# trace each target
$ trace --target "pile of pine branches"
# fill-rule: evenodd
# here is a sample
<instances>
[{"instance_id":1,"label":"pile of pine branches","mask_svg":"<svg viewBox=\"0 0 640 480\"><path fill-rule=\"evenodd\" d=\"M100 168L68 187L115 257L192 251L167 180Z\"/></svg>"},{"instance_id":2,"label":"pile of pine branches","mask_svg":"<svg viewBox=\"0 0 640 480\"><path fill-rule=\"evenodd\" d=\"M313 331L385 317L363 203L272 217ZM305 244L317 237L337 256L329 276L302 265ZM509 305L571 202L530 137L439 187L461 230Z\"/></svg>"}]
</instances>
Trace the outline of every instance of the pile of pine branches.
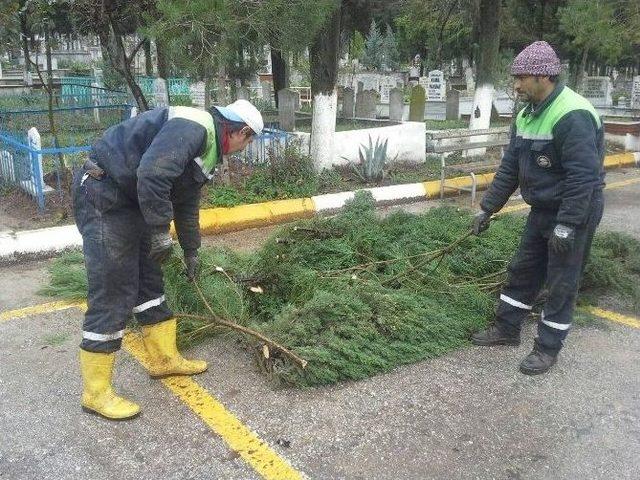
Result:
<instances>
[{"instance_id":1,"label":"pile of pine branches","mask_svg":"<svg viewBox=\"0 0 640 480\"><path fill-rule=\"evenodd\" d=\"M248 256L221 249L201 249L202 271L196 284L187 281L181 260L176 256L165 270L167 298L180 319L181 342L189 343L230 328L255 349L260 367L275 380L284 385L317 385L367 377L401 365L440 355L467 344L470 333L484 326L492 318L496 293L505 277L506 266L517 246L524 222L520 217L506 216L493 221L490 229L478 237L469 235L470 214L453 208L436 208L418 216L400 212L378 219L371 195L361 192L338 216L301 221L281 228L260 250ZM637 309L640 302L638 283L640 271L640 243L625 235L608 233L597 236L583 286L592 295L610 291L630 299ZM48 294L67 297L85 297L86 289L81 254L63 258L54 264Z\"/></svg>"}]
</instances>

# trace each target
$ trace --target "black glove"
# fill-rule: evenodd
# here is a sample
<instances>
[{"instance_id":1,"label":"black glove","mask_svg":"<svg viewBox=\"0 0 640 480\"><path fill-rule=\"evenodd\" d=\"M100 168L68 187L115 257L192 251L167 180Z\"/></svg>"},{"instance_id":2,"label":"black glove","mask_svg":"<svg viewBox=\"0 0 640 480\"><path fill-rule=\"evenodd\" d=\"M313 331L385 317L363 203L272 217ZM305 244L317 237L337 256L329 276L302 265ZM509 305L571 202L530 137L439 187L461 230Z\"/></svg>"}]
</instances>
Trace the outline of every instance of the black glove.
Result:
<instances>
[{"instance_id":1,"label":"black glove","mask_svg":"<svg viewBox=\"0 0 640 480\"><path fill-rule=\"evenodd\" d=\"M575 231L572 227L560 224L557 224L549 240L549 246L554 252L559 254L566 253L572 250L574 246L575 236Z\"/></svg>"},{"instance_id":2,"label":"black glove","mask_svg":"<svg viewBox=\"0 0 640 480\"><path fill-rule=\"evenodd\" d=\"M482 232L489 228L490 223L491 219L491 214L483 210L481 212L477 213L474 217L472 224L472 230L474 235L478 235Z\"/></svg>"},{"instance_id":3,"label":"black glove","mask_svg":"<svg viewBox=\"0 0 640 480\"><path fill-rule=\"evenodd\" d=\"M151 245L149 254L150 258L160 264L167 260L171 256L173 249L173 242L168 230L168 228L162 228L154 231L151 235L150 241Z\"/></svg>"},{"instance_id":4,"label":"black glove","mask_svg":"<svg viewBox=\"0 0 640 480\"><path fill-rule=\"evenodd\" d=\"M196 278L199 272L200 263L197 250L190 250L184 252L186 268L186 275L189 281L194 281Z\"/></svg>"}]
</instances>

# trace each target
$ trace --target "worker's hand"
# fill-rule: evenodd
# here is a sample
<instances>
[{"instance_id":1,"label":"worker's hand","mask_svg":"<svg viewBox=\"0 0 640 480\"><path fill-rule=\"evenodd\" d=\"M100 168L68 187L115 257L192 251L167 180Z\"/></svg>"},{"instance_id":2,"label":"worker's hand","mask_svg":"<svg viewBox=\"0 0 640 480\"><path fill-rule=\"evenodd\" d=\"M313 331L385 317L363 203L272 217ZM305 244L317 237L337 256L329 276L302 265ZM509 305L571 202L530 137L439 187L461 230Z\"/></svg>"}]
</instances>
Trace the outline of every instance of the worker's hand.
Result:
<instances>
[{"instance_id":1,"label":"worker's hand","mask_svg":"<svg viewBox=\"0 0 640 480\"><path fill-rule=\"evenodd\" d=\"M575 240L575 232L574 228L561 224L557 224L549 240L549 247L556 253L561 254L569 252L573 249Z\"/></svg>"},{"instance_id":2,"label":"worker's hand","mask_svg":"<svg viewBox=\"0 0 640 480\"><path fill-rule=\"evenodd\" d=\"M473 219L472 226L472 230L474 235L478 235L482 232L489 228L490 223L491 219L491 214L483 210L476 214Z\"/></svg>"},{"instance_id":3,"label":"worker's hand","mask_svg":"<svg viewBox=\"0 0 640 480\"><path fill-rule=\"evenodd\" d=\"M186 266L186 275L189 281L193 281L197 278L199 271L200 267L200 263L197 250L189 250L184 252L185 258L184 258Z\"/></svg>"},{"instance_id":4,"label":"worker's hand","mask_svg":"<svg viewBox=\"0 0 640 480\"><path fill-rule=\"evenodd\" d=\"M167 229L159 229L153 232L151 235L150 241L151 245L149 254L151 259L161 264L171 256L173 248L173 243L172 239L167 228Z\"/></svg>"}]
</instances>

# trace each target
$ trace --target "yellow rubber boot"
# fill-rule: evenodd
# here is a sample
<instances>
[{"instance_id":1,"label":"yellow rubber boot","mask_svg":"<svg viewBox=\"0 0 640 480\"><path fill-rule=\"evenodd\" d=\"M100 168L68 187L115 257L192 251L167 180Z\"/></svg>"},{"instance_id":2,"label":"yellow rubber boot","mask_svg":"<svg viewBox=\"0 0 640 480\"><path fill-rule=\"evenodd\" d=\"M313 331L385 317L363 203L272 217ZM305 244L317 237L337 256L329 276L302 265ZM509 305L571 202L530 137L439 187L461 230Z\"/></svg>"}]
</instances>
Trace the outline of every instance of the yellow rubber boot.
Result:
<instances>
[{"instance_id":1,"label":"yellow rubber boot","mask_svg":"<svg viewBox=\"0 0 640 480\"><path fill-rule=\"evenodd\" d=\"M83 390L81 403L84 411L100 415L110 420L124 420L133 418L140 413L140 406L116 394L112 387L112 380L115 358L115 353L98 353L90 352L80 349L80 361L83 384Z\"/></svg>"},{"instance_id":2,"label":"yellow rubber boot","mask_svg":"<svg viewBox=\"0 0 640 480\"><path fill-rule=\"evenodd\" d=\"M176 333L177 323L175 317L168 320L155 324L142 327L143 337L143 341L149 356L149 371L152 378L161 378L176 375L190 375L202 373L207 370L207 362L198 360L188 360L182 357L177 349L176 342Z\"/></svg>"}]
</instances>

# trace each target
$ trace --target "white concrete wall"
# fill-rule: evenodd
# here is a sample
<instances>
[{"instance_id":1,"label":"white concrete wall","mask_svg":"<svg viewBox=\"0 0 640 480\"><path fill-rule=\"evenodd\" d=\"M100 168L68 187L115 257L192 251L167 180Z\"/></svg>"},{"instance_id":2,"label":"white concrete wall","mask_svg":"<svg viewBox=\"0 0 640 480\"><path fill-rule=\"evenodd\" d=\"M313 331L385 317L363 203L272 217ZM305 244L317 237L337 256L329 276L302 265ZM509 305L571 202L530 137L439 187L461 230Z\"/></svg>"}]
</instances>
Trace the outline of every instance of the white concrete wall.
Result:
<instances>
[{"instance_id":1,"label":"white concrete wall","mask_svg":"<svg viewBox=\"0 0 640 480\"><path fill-rule=\"evenodd\" d=\"M377 139L383 142L388 138L387 155L389 163L394 162L421 163L426 160L426 128L423 122L407 122L402 124L382 127L345 131L335 133L335 143L332 163L322 165L326 168L338 165L344 165L350 162L359 162L358 152L362 144L368 146L370 135L374 146ZM309 133L295 132L301 143L301 147L305 152L309 152Z\"/></svg>"}]
</instances>

